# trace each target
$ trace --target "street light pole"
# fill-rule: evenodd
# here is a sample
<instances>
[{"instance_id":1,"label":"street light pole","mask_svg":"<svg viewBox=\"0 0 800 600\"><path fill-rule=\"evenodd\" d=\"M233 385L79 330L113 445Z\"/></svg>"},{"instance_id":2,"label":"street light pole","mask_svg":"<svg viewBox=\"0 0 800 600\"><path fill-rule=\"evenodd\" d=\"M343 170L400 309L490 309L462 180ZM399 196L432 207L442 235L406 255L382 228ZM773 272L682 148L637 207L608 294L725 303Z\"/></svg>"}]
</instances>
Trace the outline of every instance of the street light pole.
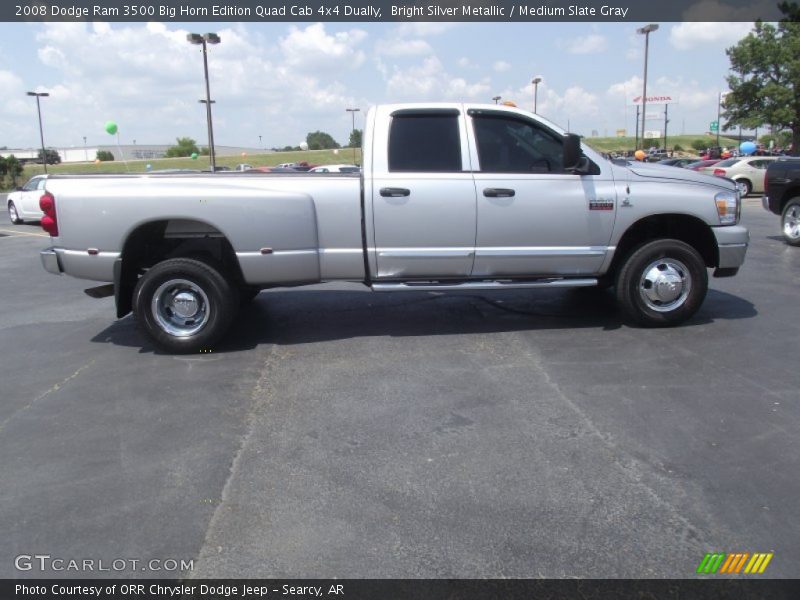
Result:
<instances>
[{"instance_id":1,"label":"street light pole","mask_svg":"<svg viewBox=\"0 0 800 600\"><path fill-rule=\"evenodd\" d=\"M534 77L531 82L534 87L534 114L539 114L537 113L538 105L538 84L542 81L542 77Z\"/></svg>"},{"instance_id":2,"label":"street light pole","mask_svg":"<svg viewBox=\"0 0 800 600\"><path fill-rule=\"evenodd\" d=\"M88 151L86 145L87 141L87 137L85 136L83 136L84 149L85 153L85 161L88 162Z\"/></svg>"},{"instance_id":3,"label":"street light pole","mask_svg":"<svg viewBox=\"0 0 800 600\"><path fill-rule=\"evenodd\" d=\"M496 103L494 104L498 104L500 99L501 99L501 96L497 95L499 96L495 96L491 99Z\"/></svg>"},{"instance_id":4,"label":"street light pole","mask_svg":"<svg viewBox=\"0 0 800 600\"><path fill-rule=\"evenodd\" d=\"M352 134L354 134L355 128L355 113L361 110L358 108L346 108L346 112L350 112L352 116ZM353 163L356 164L356 149L353 145Z\"/></svg>"},{"instance_id":5,"label":"street light pole","mask_svg":"<svg viewBox=\"0 0 800 600\"><path fill-rule=\"evenodd\" d=\"M647 85L648 59L649 47L649 34L659 29L659 24L650 24L642 28L637 29L637 33L645 35L644 77L643 82L642 107L642 124L641 126L643 147L644 145L644 138L646 122L646 111L647 95L646 97Z\"/></svg>"},{"instance_id":6,"label":"street light pole","mask_svg":"<svg viewBox=\"0 0 800 600\"><path fill-rule=\"evenodd\" d=\"M47 173L47 155L46 153L43 135L43 128L40 104L40 97L48 97L50 93L42 92L34 92L28 91L26 95L36 97L37 110L40 133L40 139L41 143L44 172Z\"/></svg>"},{"instance_id":7,"label":"street light pole","mask_svg":"<svg viewBox=\"0 0 800 600\"><path fill-rule=\"evenodd\" d=\"M202 46L206 93L206 98L205 102L206 106L209 146L209 153L212 173L216 172L216 166L214 142L211 105L214 101L211 100L208 68L207 49L207 44L218 44L221 40L219 36L215 33L207 33L203 35L192 33L187 34L187 39L190 43Z\"/></svg>"}]
</instances>

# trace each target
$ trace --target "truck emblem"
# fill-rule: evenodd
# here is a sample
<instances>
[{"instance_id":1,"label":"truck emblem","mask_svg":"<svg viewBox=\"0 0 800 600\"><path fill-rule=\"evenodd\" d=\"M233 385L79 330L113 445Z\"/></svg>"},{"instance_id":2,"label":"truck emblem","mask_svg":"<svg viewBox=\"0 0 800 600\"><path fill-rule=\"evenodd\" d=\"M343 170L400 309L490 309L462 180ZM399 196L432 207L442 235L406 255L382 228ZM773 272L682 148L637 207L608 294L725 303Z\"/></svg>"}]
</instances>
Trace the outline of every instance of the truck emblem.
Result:
<instances>
[{"instance_id":1,"label":"truck emblem","mask_svg":"<svg viewBox=\"0 0 800 600\"><path fill-rule=\"evenodd\" d=\"M589 200L589 210L613 210L614 206L614 201L610 198L594 198Z\"/></svg>"}]
</instances>

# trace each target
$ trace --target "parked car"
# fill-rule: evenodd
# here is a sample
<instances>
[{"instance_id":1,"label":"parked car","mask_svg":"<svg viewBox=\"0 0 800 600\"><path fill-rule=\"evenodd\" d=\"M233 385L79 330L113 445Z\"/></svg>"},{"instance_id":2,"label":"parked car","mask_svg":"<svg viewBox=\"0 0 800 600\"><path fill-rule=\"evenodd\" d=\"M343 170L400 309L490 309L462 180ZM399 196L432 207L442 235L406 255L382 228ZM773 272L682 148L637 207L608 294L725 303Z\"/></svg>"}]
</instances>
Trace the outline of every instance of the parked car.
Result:
<instances>
[{"instance_id":1,"label":"parked car","mask_svg":"<svg viewBox=\"0 0 800 600\"><path fill-rule=\"evenodd\" d=\"M325 165L314 167L308 171L312 173L356 173L360 172L360 168L356 165L342 164L336 164L332 165Z\"/></svg>"},{"instance_id":2,"label":"parked car","mask_svg":"<svg viewBox=\"0 0 800 600\"><path fill-rule=\"evenodd\" d=\"M786 242L793 246L800 246L800 158L780 158L769 163L764 175L764 196L761 203L765 209L773 213L781 216L781 227L783 236Z\"/></svg>"},{"instance_id":3,"label":"parked car","mask_svg":"<svg viewBox=\"0 0 800 600\"><path fill-rule=\"evenodd\" d=\"M702 160L696 161L692 163L687 164L684 168L689 170L698 171L701 169L714 165L720 161L720 159L712 159L708 160Z\"/></svg>"},{"instance_id":4,"label":"parked car","mask_svg":"<svg viewBox=\"0 0 800 600\"><path fill-rule=\"evenodd\" d=\"M743 156L724 160L712 166L700 170L714 175L728 178L735 181L743 198L752 193L764 193L764 185L763 185L767 167L779 158L770 156Z\"/></svg>"},{"instance_id":5,"label":"parked car","mask_svg":"<svg viewBox=\"0 0 800 600\"><path fill-rule=\"evenodd\" d=\"M45 185L48 175L39 175L33 177L21 187L8 194L7 199L7 207L9 218L12 224L20 224L27 220L31 220L38 221L42 218L43 214L39 206L39 200L45 188Z\"/></svg>"},{"instance_id":6,"label":"parked car","mask_svg":"<svg viewBox=\"0 0 800 600\"><path fill-rule=\"evenodd\" d=\"M197 352L211 348L228 332L242 300L251 299L260 289L342 281L360 282L377 292L433 292L612 286L626 320L644 327L676 326L694 315L707 296L709 268L717 278L734 276L743 263L749 242L749 231L740 224L741 202L733 181L640 162L621 165L607 161L575 135L528 111L497 104L422 104L373 106L366 115L363 173L357 175L232 173L224 177L212 174L119 176L50 176L41 203L45 211L41 226L50 234L52 246L39 253L45 270L107 283L92 289L94 296L114 295L119 318L133 311L142 331L160 348L170 352Z\"/></svg>"},{"instance_id":7,"label":"parked car","mask_svg":"<svg viewBox=\"0 0 800 600\"><path fill-rule=\"evenodd\" d=\"M265 166L260 167L254 167L244 172L249 173L299 173L296 169L290 167L276 166L271 167Z\"/></svg>"},{"instance_id":8,"label":"parked car","mask_svg":"<svg viewBox=\"0 0 800 600\"><path fill-rule=\"evenodd\" d=\"M235 166L233 170L238 171L246 171L253 168L253 166L249 164L239 164Z\"/></svg>"},{"instance_id":9,"label":"parked car","mask_svg":"<svg viewBox=\"0 0 800 600\"><path fill-rule=\"evenodd\" d=\"M687 158L674 158L669 158L658 161L657 165L658 164L669 166L673 166L683 168L690 164L698 161L700 159L691 157Z\"/></svg>"}]
</instances>

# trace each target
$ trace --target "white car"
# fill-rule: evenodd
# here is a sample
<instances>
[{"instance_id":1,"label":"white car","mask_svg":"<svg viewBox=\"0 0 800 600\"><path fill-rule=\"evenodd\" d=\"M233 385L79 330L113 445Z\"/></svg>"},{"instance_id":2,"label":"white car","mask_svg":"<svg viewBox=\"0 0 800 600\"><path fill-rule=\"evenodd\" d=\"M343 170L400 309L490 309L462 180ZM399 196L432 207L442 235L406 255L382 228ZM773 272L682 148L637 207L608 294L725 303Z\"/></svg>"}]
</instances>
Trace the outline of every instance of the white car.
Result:
<instances>
[{"instance_id":1,"label":"white car","mask_svg":"<svg viewBox=\"0 0 800 600\"><path fill-rule=\"evenodd\" d=\"M32 220L36 221L41 220L43 214L39 206L39 200L44 192L47 175L39 175L31 178L26 184L7 196L7 206L9 218L12 224L20 224L27 220Z\"/></svg>"},{"instance_id":2,"label":"white car","mask_svg":"<svg viewBox=\"0 0 800 600\"><path fill-rule=\"evenodd\" d=\"M242 163L244 164L239 164L235 166L233 170L236 171L246 171L254 168L253 167L253 166L249 164L246 164Z\"/></svg>"},{"instance_id":3,"label":"white car","mask_svg":"<svg viewBox=\"0 0 800 600\"><path fill-rule=\"evenodd\" d=\"M310 173L360 173L360 167L349 164L336 164L334 165L323 165L310 169Z\"/></svg>"}]
</instances>

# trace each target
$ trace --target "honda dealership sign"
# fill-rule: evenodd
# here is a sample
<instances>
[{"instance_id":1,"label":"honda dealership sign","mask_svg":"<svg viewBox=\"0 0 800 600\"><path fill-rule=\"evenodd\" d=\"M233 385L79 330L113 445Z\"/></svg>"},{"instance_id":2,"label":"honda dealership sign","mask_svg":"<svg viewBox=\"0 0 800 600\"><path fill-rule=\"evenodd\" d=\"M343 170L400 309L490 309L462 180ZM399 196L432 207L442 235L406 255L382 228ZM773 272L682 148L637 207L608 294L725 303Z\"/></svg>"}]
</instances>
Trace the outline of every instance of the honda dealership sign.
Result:
<instances>
[{"instance_id":1,"label":"honda dealership sign","mask_svg":"<svg viewBox=\"0 0 800 600\"><path fill-rule=\"evenodd\" d=\"M656 94L650 95L648 93L647 100L647 104L678 104L678 97L671 95L660 95ZM628 105L642 105L643 96L640 94L628 100Z\"/></svg>"}]
</instances>

